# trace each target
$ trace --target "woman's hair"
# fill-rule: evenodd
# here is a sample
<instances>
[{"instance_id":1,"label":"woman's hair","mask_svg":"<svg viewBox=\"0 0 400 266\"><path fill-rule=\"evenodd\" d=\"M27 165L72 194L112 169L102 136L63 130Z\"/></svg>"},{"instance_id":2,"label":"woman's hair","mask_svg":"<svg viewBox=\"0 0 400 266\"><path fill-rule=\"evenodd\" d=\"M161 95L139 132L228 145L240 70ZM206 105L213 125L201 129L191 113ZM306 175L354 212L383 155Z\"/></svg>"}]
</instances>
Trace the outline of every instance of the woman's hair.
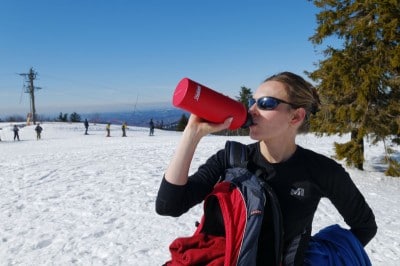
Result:
<instances>
[{"instance_id":1,"label":"woman's hair","mask_svg":"<svg viewBox=\"0 0 400 266\"><path fill-rule=\"evenodd\" d=\"M305 80L300 76L290 72L282 72L269 77L263 82L272 81L276 81L280 82L285 85L285 88L289 98L289 102L296 108L304 108L306 111L306 115L303 124L298 128L298 133L304 133L308 132L310 125L310 117L312 113L314 116L319 109L320 105L320 100L315 87Z\"/></svg>"}]
</instances>

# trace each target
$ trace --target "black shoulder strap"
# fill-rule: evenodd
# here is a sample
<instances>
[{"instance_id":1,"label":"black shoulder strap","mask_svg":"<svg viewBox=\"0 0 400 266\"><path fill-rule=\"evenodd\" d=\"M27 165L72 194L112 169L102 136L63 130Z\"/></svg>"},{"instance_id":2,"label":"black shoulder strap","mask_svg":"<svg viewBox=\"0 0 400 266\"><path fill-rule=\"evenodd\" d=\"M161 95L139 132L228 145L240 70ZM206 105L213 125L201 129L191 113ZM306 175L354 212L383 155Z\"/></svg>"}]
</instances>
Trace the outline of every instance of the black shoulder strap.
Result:
<instances>
[{"instance_id":1,"label":"black shoulder strap","mask_svg":"<svg viewBox=\"0 0 400 266\"><path fill-rule=\"evenodd\" d=\"M275 193L271 187L265 181L271 177L275 175L275 171L271 165L271 169L257 169L254 174L258 177L264 176L265 177L259 180L264 180L260 184L264 189L267 200L273 220L273 224L274 228L273 232L275 241L275 251L276 265L279 265L282 260L283 244L283 231L282 216L279 202L277 197ZM233 141L227 141L225 146L226 164L227 168L231 168L240 167L247 168L248 158L247 146L241 143Z\"/></svg>"},{"instance_id":2,"label":"black shoulder strap","mask_svg":"<svg viewBox=\"0 0 400 266\"><path fill-rule=\"evenodd\" d=\"M245 167L247 164L248 158L247 149L246 145L238 142L232 141L227 141L225 145L225 153L226 159L225 157L227 169L228 168L241 167Z\"/></svg>"}]
</instances>

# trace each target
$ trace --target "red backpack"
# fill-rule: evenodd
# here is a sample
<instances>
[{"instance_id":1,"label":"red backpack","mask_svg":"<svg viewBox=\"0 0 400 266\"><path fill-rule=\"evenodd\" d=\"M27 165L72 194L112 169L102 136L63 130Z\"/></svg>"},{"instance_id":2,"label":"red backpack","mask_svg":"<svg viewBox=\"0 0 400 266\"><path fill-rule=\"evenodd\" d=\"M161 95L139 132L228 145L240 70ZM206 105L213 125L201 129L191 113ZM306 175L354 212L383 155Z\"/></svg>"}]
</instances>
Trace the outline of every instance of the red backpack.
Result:
<instances>
[{"instance_id":1,"label":"red backpack","mask_svg":"<svg viewBox=\"0 0 400 266\"><path fill-rule=\"evenodd\" d=\"M247 149L244 144L228 141L225 147L229 167L221 181L217 183L213 190L204 200L204 214L194 233L191 237L181 237L173 241L170 246L171 260L165 263L166 266L189 265L222 265L226 266L237 265L257 265L258 242L267 201L270 207L267 215L273 219L274 227L274 235L275 251L274 249L275 262L269 265L280 265L282 260L283 231L281 214L277 198L272 190L261 177L263 171L253 174L247 168Z\"/></svg>"}]
</instances>

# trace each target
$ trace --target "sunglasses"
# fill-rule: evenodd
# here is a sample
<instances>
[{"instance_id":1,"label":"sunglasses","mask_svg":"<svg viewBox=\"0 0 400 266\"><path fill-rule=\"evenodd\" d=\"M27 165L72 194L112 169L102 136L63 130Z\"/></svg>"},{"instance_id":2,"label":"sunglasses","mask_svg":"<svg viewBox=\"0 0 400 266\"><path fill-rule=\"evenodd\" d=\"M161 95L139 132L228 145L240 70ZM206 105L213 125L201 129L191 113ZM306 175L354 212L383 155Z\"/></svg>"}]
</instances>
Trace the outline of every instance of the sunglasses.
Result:
<instances>
[{"instance_id":1,"label":"sunglasses","mask_svg":"<svg viewBox=\"0 0 400 266\"><path fill-rule=\"evenodd\" d=\"M290 103L283 100L268 96L266 96L256 99L250 98L248 104L249 104L249 108L255 104L257 104L257 107L261 110L274 110L279 104L284 103L294 107L294 105Z\"/></svg>"}]
</instances>

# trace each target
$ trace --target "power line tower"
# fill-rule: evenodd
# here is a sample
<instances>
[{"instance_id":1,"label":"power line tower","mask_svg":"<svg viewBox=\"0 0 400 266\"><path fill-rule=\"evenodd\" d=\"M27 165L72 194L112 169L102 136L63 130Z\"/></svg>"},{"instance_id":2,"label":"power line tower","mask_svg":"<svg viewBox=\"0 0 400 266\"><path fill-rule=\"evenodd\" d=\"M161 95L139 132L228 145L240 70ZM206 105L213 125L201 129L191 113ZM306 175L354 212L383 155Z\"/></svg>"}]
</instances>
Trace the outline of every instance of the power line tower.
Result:
<instances>
[{"instance_id":1,"label":"power line tower","mask_svg":"<svg viewBox=\"0 0 400 266\"><path fill-rule=\"evenodd\" d=\"M24 73L18 74L25 78L26 84L23 86L26 88L25 93L29 93L30 95L30 112L33 122L33 124L36 124L36 115L35 100L34 91L38 89L42 89L39 87L35 87L33 82L36 78L37 76L37 72L34 71L31 67L29 73Z\"/></svg>"}]
</instances>

